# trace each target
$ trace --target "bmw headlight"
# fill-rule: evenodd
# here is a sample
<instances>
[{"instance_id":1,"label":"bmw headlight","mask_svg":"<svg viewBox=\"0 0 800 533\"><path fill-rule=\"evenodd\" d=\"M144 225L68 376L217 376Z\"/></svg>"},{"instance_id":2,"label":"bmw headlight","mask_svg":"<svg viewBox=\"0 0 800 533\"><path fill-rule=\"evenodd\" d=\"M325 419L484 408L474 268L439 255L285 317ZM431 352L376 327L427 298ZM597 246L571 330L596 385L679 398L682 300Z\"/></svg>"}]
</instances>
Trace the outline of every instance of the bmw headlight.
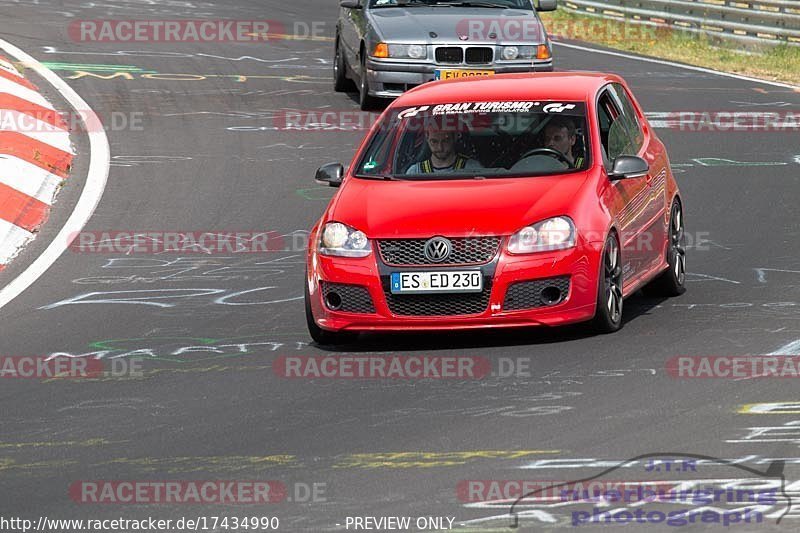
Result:
<instances>
[{"instance_id":1,"label":"bmw headlight","mask_svg":"<svg viewBox=\"0 0 800 533\"><path fill-rule=\"evenodd\" d=\"M576 242L576 233L574 224L570 218L564 216L560 216L545 220L535 224L524 227L511 236L507 246L508 252L514 254L524 254L545 251L560 250L574 247Z\"/></svg>"},{"instance_id":2,"label":"bmw headlight","mask_svg":"<svg viewBox=\"0 0 800 533\"><path fill-rule=\"evenodd\" d=\"M501 47L500 56L503 60L531 60L539 58L539 46L515 45L511 46L505 46ZM543 44L542 47L547 48Z\"/></svg>"},{"instance_id":3,"label":"bmw headlight","mask_svg":"<svg viewBox=\"0 0 800 533\"><path fill-rule=\"evenodd\" d=\"M501 55L504 60L514 60L518 58L520 51L518 47L514 46L504 46Z\"/></svg>"},{"instance_id":4,"label":"bmw headlight","mask_svg":"<svg viewBox=\"0 0 800 533\"><path fill-rule=\"evenodd\" d=\"M425 45L415 44L388 44L388 57L398 59L427 59L427 49Z\"/></svg>"},{"instance_id":5,"label":"bmw headlight","mask_svg":"<svg viewBox=\"0 0 800 533\"><path fill-rule=\"evenodd\" d=\"M371 254L371 249L369 241L363 232L338 222L328 222L322 229L318 250L322 255L350 257L365 257Z\"/></svg>"}]
</instances>

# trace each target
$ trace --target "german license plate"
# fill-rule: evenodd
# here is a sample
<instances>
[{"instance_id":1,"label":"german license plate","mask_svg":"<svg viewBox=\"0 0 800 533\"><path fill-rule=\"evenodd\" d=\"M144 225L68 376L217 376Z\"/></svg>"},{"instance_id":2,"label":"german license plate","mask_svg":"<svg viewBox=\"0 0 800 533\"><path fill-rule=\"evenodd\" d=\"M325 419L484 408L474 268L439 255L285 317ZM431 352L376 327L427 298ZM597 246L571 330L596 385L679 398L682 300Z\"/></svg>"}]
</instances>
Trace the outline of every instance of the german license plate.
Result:
<instances>
[{"instance_id":1,"label":"german license plate","mask_svg":"<svg viewBox=\"0 0 800 533\"><path fill-rule=\"evenodd\" d=\"M436 69L434 73L434 80L442 80L463 78L474 77L491 76L495 74L495 70L456 69Z\"/></svg>"},{"instance_id":2,"label":"german license plate","mask_svg":"<svg viewBox=\"0 0 800 533\"><path fill-rule=\"evenodd\" d=\"M397 294L402 293L411 294L434 293L451 293L480 292L483 288L483 277L481 271L442 271L440 272L395 272L391 274L391 292Z\"/></svg>"}]
</instances>

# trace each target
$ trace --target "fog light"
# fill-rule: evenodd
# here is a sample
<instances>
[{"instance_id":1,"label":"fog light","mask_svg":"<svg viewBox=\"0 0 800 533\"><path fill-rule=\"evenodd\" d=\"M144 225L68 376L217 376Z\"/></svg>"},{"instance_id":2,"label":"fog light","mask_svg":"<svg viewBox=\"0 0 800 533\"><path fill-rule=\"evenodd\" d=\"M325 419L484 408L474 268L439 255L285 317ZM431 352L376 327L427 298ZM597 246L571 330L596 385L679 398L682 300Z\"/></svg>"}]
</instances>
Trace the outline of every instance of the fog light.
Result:
<instances>
[{"instance_id":1,"label":"fog light","mask_svg":"<svg viewBox=\"0 0 800 533\"><path fill-rule=\"evenodd\" d=\"M341 307L342 303L342 298L336 291L332 291L327 294L325 298L327 307L332 310L337 310Z\"/></svg>"},{"instance_id":2,"label":"fog light","mask_svg":"<svg viewBox=\"0 0 800 533\"><path fill-rule=\"evenodd\" d=\"M560 289L554 286L549 286L551 287L547 287L541 291L540 296L541 301L546 305L552 305L559 302L562 298Z\"/></svg>"}]
</instances>

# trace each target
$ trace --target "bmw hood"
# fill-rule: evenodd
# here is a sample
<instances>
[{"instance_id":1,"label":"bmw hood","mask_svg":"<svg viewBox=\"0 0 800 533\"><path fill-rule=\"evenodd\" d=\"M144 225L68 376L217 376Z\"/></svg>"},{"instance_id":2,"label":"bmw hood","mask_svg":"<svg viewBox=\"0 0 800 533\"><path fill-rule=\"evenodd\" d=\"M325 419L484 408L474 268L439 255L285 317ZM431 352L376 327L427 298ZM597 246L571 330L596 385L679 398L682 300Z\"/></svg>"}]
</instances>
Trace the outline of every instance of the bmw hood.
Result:
<instances>
[{"instance_id":1,"label":"bmw hood","mask_svg":"<svg viewBox=\"0 0 800 533\"><path fill-rule=\"evenodd\" d=\"M517 9L481 9L458 7L421 7L407 8L397 7L371 10L370 14L373 27L383 41L432 44L459 43L467 44L484 43L524 42L534 44L542 44L546 42L544 27L532 11Z\"/></svg>"},{"instance_id":2,"label":"bmw hood","mask_svg":"<svg viewBox=\"0 0 800 533\"><path fill-rule=\"evenodd\" d=\"M452 237L482 235L510 235L525 225L560 215L569 215L569 208L588 176L586 172L565 175L541 177L472 180L389 181L348 178L328 211L327 221L338 221L364 231L369 238L422 238L438 235Z\"/></svg>"}]
</instances>

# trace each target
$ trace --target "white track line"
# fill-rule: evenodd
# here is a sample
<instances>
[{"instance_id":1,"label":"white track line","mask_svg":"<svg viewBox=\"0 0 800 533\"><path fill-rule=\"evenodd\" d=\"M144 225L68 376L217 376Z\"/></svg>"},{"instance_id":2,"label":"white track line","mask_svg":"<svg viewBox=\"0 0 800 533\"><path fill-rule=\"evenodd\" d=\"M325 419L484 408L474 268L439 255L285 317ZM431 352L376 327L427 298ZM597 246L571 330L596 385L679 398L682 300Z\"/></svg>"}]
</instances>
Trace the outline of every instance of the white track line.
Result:
<instances>
[{"instance_id":1,"label":"white track line","mask_svg":"<svg viewBox=\"0 0 800 533\"><path fill-rule=\"evenodd\" d=\"M4 246L0 248L0 264L7 264L21 249L28 241L34 237L34 234L0 218L0 241Z\"/></svg>"},{"instance_id":2,"label":"white track line","mask_svg":"<svg viewBox=\"0 0 800 533\"><path fill-rule=\"evenodd\" d=\"M0 69L1 69L7 72L20 78L23 78L22 74L17 70L15 66L8 62L3 59L0 59Z\"/></svg>"},{"instance_id":3,"label":"white track line","mask_svg":"<svg viewBox=\"0 0 800 533\"><path fill-rule=\"evenodd\" d=\"M12 188L38 200L48 205L52 205L54 197L58 187L64 179L17 157L9 155L0 154L0 182Z\"/></svg>"},{"instance_id":4,"label":"white track line","mask_svg":"<svg viewBox=\"0 0 800 533\"><path fill-rule=\"evenodd\" d=\"M0 308L2 308L28 288L53 265L68 248L71 238L82 230L94 212L103 194L107 181L110 168L110 147L105 131L101 128L87 128L90 148L89 152L89 166L85 184L73 211L57 235L44 251L27 268L0 291ZM88 104L65 82L35 59L20 49L4 40L0 39L0 48L30 68L52 85L75 110L91 110ZM48 103L46 107L53 107Z\"/></svg>"},{"instance_id":5,"label":"white track line","mask_svg":"<svg viewBox=\"0 0 800 533\"><path fill-rule=\"evenodd\" d=\"M36 141L40 142L67 153L74 155L70 140L68 131L38 119L25 113L16 110L6 109L0 109L0 131L7 131L16 132L26 136Z\"/></svg>"},{"instance_id":6,"label":"white track line","mask_svg":"<svg viewBox=\"0 0 800 533\"><path fill-rule=\"evenodd\" d=\"M567 48L616 57L635 60L689 70L707 73L739 80L768 85L800 91L800 86L754 78L720 71L663 60L611 51L603 50L582 46L553 41L553 44Z\"/></svg>"},{"instance_id":7,"label":"white track line","mask_svg":"<svg viewBox=\"0 0 800 533\"><path fill-rule=\"evenodd\" d=\"M767 355L774 356L796 356L800 355L800 338L787 344L777 350L772 352Z\"/></svg>"},{"instance_id":8,"label":"white track line","mask_svg":"<svg viewBox=\"0 0 800 533\"><path fill-rule=\"evenodd\" d=\"M0 93L6 93L20 98L27 101L52 110L53 106L39 93L21 84L8 79L0 77ZM0 47L4 46L5 41L0 38Z\"/></svg>"}]
</instances>

